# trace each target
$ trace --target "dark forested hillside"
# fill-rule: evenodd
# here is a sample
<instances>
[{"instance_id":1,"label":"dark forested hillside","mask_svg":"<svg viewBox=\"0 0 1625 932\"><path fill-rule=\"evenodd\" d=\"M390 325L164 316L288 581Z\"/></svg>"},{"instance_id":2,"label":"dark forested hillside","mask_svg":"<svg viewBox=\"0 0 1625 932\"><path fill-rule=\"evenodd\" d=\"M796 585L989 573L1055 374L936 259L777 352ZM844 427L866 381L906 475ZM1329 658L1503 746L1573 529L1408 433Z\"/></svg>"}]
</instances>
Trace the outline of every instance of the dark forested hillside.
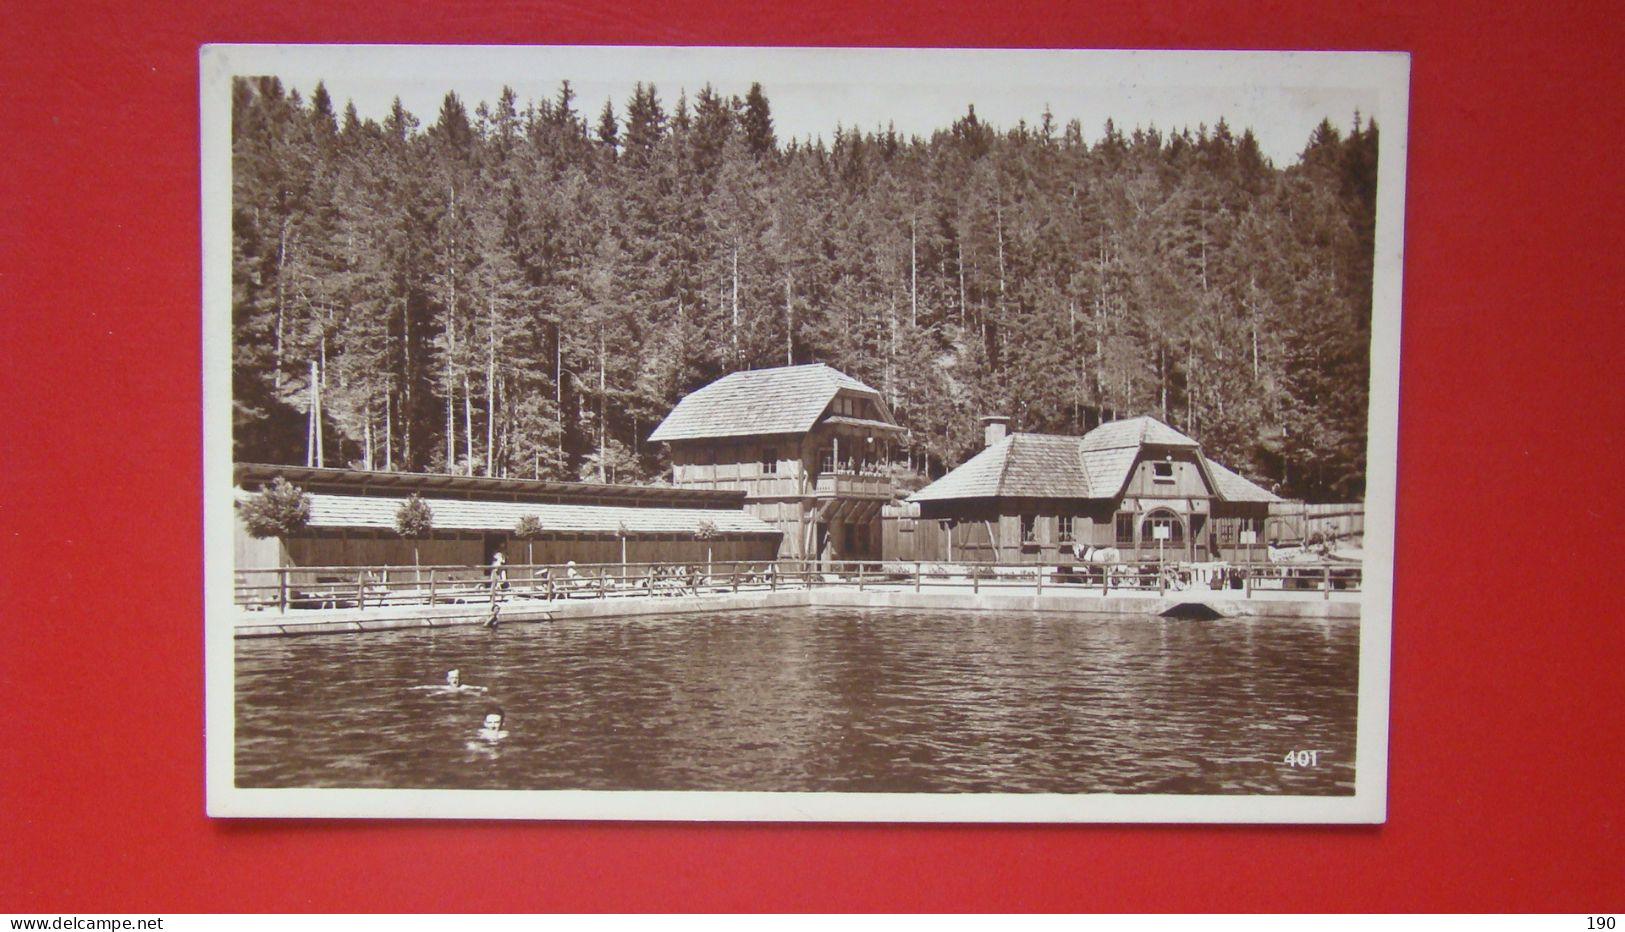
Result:
<instances>
[{"instance_id":1,"label":"dark forested hillside","mask_svg":"<svg viewBox=\"0 0 1625 932\"><path fill-rule=\"evenodd\" d=\"M426 125L397 105L380 123L338 108L321 85L306 99L271 77L236 81L233 115L234 450L241 460L628 482L660 478L663 453L644 439L680 396L730 370L822 360L881 388L911 436L906 465L938 474L980 446L975 414L1008 413L1019 430L1080 433L1104 418L1150 413L1197 437L1212 456L1292 496L1355 500L1363 494L1377 131L1357 118L1347 138L1323 122L1292 167L1267 163L1251 134L1225 125L1168 133L1112 127L1091 146L1076 123L990 127L970 112L926 139L834 128L829 143L776 140L767 95L725 98L709 88L669 101L644 84L625 102L584 111L566 83L552 100L522 106L511 91L472 108L451 93Z\"/></svg>"}]
</instances>

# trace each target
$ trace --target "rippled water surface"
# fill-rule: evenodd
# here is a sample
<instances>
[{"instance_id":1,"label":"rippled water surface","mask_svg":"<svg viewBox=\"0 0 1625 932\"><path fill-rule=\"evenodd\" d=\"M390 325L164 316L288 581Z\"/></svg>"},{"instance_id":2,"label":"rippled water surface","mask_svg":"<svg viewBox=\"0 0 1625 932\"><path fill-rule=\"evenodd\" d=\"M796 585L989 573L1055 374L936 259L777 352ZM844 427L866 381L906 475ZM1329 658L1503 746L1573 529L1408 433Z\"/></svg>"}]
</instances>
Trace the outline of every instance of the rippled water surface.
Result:
<instances>
[{"instance_id":1,"label":"rippled water surface","mask_svg":"<svg viewBox=\"0 0 1625 932\"><path fill-rule=\"evenodd\" d=\"M1044 792L1353 794L1358 625L1355 621L1234 620L1191 621L1038 613L952 613L883 609L796 609L551 623L238 641L236 648L237 782L242 786L922 792ZM507 713L507 737L491 740L478 736L482 717L495 704ZM453 668L487 693L427 689ZM1321 752L1314 768L1287 768L1282 755L1301 748Z\"/></svg>"}]
</instances>

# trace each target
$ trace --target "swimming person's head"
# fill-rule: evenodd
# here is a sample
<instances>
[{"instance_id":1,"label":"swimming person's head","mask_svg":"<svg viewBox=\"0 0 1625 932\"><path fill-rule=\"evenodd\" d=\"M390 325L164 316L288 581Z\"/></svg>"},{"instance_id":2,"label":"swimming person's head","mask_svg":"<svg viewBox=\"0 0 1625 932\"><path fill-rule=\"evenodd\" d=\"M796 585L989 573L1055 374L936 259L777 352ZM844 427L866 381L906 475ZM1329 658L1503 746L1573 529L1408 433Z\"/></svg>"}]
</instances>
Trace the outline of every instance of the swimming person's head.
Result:
<instances>
[{"instance_id":1,"label":"swimming person's head","mask_svg":"<svg viewBox=\"0 0 1625 932\"><path fill-rule=\"evenodd\" d=\"M487 732L499 732L503 730L505 719L505 715L503 711L500 707L494 707L488 711L483 720L483 730Z\"/></svg>"},{"instance_id":2,"label":"swimming person's head","mask_svg":"<svg viewBox=\"0 0 1625 932\"><path fill-rule=\"evenodd\" d=\"M452 669L446 673L446 681L448 686L455 688L459 688L461 684L460 674L460 670L456 669Z\"/></svg>"}]
</instances>

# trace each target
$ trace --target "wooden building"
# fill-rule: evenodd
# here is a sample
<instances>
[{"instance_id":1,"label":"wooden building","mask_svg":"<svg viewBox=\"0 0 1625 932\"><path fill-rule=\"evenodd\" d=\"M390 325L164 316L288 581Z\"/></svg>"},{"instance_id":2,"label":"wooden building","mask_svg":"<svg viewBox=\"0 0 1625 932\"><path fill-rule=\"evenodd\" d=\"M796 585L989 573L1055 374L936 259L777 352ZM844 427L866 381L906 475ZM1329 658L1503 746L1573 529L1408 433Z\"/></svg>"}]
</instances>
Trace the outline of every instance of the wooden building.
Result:
<instances>
[{"instance_id":1,"label":"wooden building","mask_svg":"<svg viewBox=\"0 0 1625 932\"><path fill-rule=\"evenodd\" d=\"M1149 416L1104 423L1081 437L1007 432L1005 418L984 418L986 446L977 455L909 498L910 510L898 513L898 521L937 522L937 526L906 541L916 559L996 560L1006 562L1056 562L1087 546L1118 547L1126 560L1164 558L1189 561L1263 558L1269 505L1280 498L1203 455L1198 442ZM905 533L887 532L901 551Z\"/></svg>"},{"instance_id":2,"label":"wooden building","mask_svg":"<svg viewBox=\"0 0 1625 932\"><path fill-rule=\"evenodd\" d=\"M744 494L737 491L545 481L247 464L235 465L236 494L241 501L280 476L309 495L310 519L305 531L286 540L252 538L238 517L235 556L238 569L299 566L412 565L414 543L395 532L395 514L410 494L418 494L431 509L433 531L417 542L417 559L427 565L485 565L499 549L512 564L613 563L704 563L708 557L716 561L769 561L778 553L780 532L744 510ZM539 519L543 530L533 541L517 538L514 529L526 516ZM717 530L713 540L700 540L695 534L706 521Z\"/></svg>"},{"instance_id":3,"label":"wooden building","mask_svg":"<svg viewBox=\"0 0 1625 932\"><path fill-rule=\"evenodd\" d=\"M878 559L881 548L880 507L894 496L889 470L892 442L903 433L877 390L827 365L813 364L734 372L684 397L649 438L669 445L675 486L686 489L743 491L746 510L783 533L780 557L829 560Z\"/></svg>"}]
</instances>

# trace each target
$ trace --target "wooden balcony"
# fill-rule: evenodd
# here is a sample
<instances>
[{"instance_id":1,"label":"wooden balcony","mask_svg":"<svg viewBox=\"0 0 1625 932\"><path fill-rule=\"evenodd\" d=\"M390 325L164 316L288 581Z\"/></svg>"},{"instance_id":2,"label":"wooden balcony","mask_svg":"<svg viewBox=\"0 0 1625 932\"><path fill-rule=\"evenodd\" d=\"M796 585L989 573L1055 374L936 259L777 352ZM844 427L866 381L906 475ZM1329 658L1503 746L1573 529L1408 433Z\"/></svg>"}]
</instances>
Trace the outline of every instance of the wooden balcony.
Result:
<instances>
[{"instance_id":1,"label":"wooden balcony","mask_svg":"<svg viewBox=\"0 0 1625 932\"><path fill-rule=\"evenodd\" d=\"M813 496L821 498L852 498L890 500L893 496L893 486L889 476L840 472L823 472L816 476L813 488Z\"/></svg>"}]
</instances>

